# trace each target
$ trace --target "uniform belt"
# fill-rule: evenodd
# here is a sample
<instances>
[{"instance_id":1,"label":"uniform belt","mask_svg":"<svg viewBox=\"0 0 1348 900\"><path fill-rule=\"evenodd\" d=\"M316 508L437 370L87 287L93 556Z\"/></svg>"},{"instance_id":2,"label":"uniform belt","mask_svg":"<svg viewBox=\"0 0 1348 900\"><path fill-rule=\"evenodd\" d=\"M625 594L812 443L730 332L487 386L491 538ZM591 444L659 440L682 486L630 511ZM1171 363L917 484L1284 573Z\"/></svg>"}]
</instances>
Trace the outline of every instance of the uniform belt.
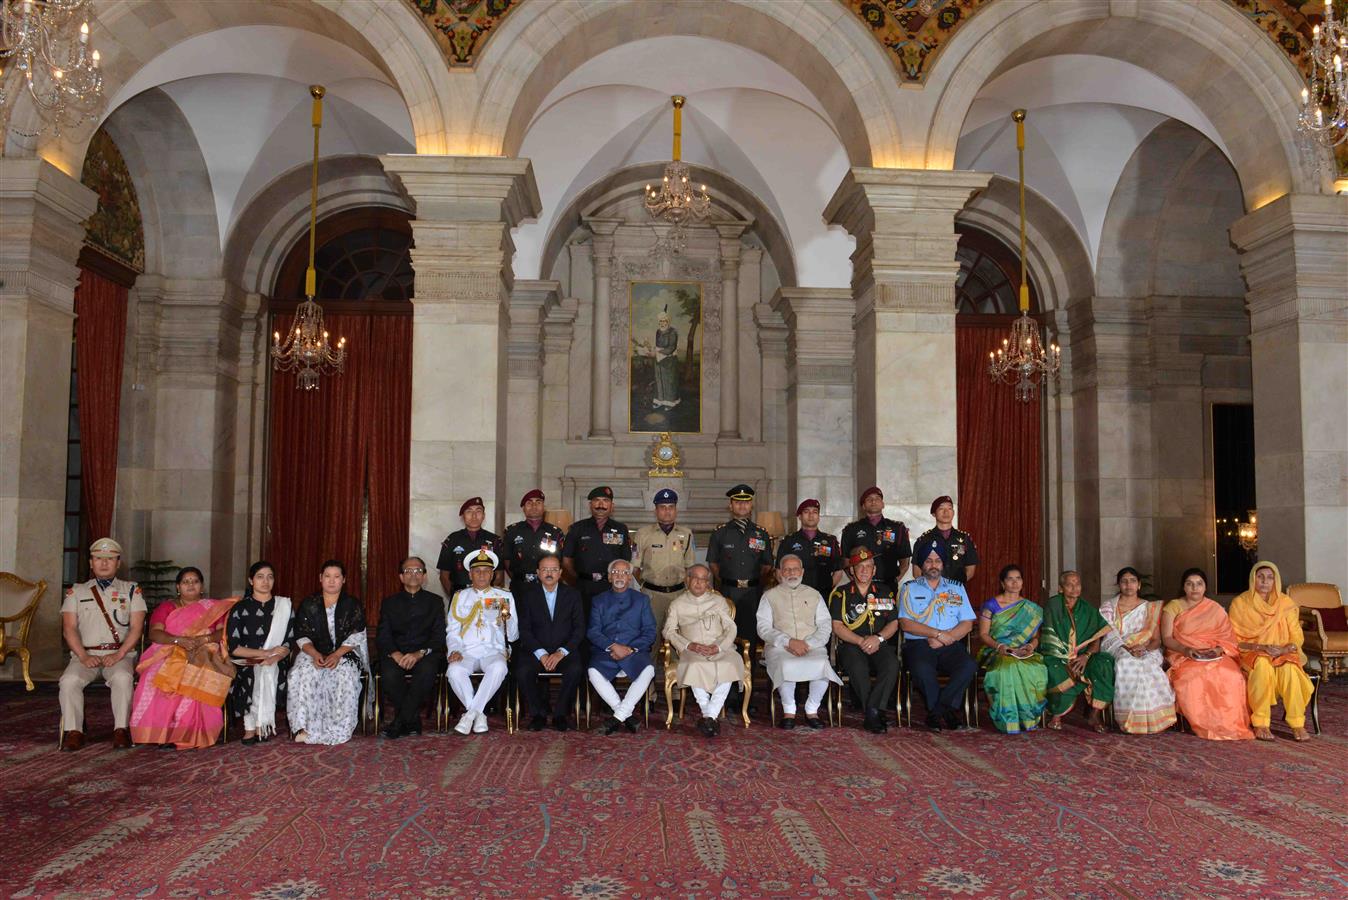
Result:
<instances>
[{"instance_id":1,"label":"uniform belt","mask_svg":"<svg viewBox=\"0 0 1348 900\"><path fill-rule=\"evenodd\" d=\"M728 585L738 588L754 588L759 586L760 582L758 579L725 579L727 583L734 582Z\"/></svg>"},{"instance_id":2,"label":"uniform belt","mask_svg":"<svg viewBox=\"0 0 1348 900\"><path fill-rule=\"evenodd\" d=\"M681 592L684 588L684 584L678 584L666 586L654 584L646 581L643 585L646 589L662 593L674 593Z\"/></svg>"},{"instance_id":3,"label":"uniform belt","mask_svg":"<svg viewBox=\"0 0 1348 900\"><path fill-rule=\"evenodd\" d=\"M117 643L108 643L85 647L86 650L100 650L113 651L121 649L121 644Z\"/></svg>"}]
</instances>

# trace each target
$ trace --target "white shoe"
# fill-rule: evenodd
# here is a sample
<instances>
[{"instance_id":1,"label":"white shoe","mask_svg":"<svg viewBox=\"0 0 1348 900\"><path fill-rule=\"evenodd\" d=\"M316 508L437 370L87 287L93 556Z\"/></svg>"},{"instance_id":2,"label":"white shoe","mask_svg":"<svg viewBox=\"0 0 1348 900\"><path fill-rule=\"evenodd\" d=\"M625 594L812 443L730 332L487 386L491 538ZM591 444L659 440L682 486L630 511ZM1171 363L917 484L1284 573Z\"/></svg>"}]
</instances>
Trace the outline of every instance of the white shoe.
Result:
<instances>
[{"instance_id":1,"label":"white shoe","mask_svg":"<svg viewBox=\"0 0 1348 900\"><path fill-rule=\"evenodd\" d=\"M480 734L488 732L488 722L484 713L477 713L472 729L473 732Z\"/></svg>"},{"instance_id":2,"label":"white shoe","mask_svg":"<svg viewBox=\"0 0 1348 900\"><path fill-rule=\"evenodd\" d=\"M472 729L476 715L473 711L467 711L461 717L453 730L462 735L468 735Z\"/></svg>"}]
</instances>

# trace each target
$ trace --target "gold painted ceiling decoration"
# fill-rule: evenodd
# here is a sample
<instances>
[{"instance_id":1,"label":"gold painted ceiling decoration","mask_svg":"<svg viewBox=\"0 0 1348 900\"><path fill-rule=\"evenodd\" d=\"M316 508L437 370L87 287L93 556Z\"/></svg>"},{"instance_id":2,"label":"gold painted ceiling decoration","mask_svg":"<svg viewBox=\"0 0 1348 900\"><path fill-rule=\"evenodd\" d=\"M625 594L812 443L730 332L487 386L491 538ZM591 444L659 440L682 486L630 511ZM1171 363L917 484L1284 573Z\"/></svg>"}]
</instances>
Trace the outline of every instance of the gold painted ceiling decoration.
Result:
<instances>
[{"instance_id":1,"label":"gold painted ceiling decoration","mask_svg":"<svg viewBox=\"0 0 1348 900\"><path fill-rule=\"evenodd\" d=\"M471 67L494 29L522 0L406 0L415 8L431 31L450 67Z\"/></svg>"},{"instance_id":2,"label":"gold painted ceiling decoration","mask_svg":"<svg viewBox=\"0 0 1348 900\"><path fill-rule=\"evenodd\" d=\"M922 83L941 48L966 21L980 8L994 0L840 0L870 28L873 35L883 45L897 67L901 80L912 83Z\"/></svg>"},{"instance_id":3,"label":"gold painted ceiling decoration","mask_svg":"<svg viewBox=\"0 0 1348 900\"><path fill-rule=\"evenodd\" d=\"M86 223L86 243L139 272L145 272L145 244L142 217L135 188L126 163L112 138L101 127L92 138L84 161L81 182L98 194L98 206Z\"/></svg>"}]
</instances>

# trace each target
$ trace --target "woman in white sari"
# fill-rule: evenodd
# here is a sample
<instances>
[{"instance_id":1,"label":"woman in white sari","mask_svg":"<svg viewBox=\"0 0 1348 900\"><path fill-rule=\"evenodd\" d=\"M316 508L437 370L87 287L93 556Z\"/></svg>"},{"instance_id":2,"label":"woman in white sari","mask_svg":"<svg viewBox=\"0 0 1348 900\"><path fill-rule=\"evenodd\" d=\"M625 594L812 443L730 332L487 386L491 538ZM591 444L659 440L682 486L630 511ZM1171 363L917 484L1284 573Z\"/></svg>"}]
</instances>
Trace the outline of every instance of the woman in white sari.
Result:
<instances>
[{"instance_id":1,"label":"woman in white sari","mask_svg":"<svg viewBox=\"0 0 1348 900\"><path fill-rule=\"evenodd\" d=\"M344 592L345 575L343 563L334 559L324 563L320 572L321 592L302 600L296 615L295 636L299 653L289 676L287 712L291 733L297 742L328 745L342 744L351 738L359 721L361 688L370 678L366 624L362 602ZM372 701L373 689L370 683L366 692L367 702Z\"/></svg>"},{"instance_id":2,"label":"woman in white sari","mask_svg":"<svg viewBox=\"0 0 1348 900\"><path fill-rule=\"evenodd\" d=\"M273 597L275 568L264 560L250 565L247 589L243 598L231 608L226 623L225 634L229 655L238 667L230 692L229 707L232 714L243 718L244 727L243 744L250 746L269 739L275 732L276 711L285 701L286 671L293 641L292 604L288 597Z\"/></svg>"},{"instance_id":3,"label":"woman in white sari","mask_svg":"<svg viewBox=\"0 0 1348 900\"><path fill-rule=\"evenodd\" d=\"M1170 728L1176 721L1174 693L1162 666L1160 623L1162 604L1158 601L1147 601L1139 595L1141 580L1136 568L1124 567L1116 576L1117 595L1101 604L1100 614L1111 627L1101 639L1101 648L1115 659L1114 716L1120 728L1130 734L1158 733Z\"/></svg>"}]
</instances>

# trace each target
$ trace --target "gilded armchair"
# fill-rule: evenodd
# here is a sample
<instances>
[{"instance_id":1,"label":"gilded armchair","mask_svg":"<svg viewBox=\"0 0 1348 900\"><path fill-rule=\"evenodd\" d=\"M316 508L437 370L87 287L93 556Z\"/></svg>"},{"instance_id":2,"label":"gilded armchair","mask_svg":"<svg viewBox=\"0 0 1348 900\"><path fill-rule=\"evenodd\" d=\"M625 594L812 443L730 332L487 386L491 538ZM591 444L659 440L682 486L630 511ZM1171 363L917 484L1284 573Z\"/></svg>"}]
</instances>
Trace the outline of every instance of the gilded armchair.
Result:
<instances>
[{"instance_id":1,"label":"gilded armchair","mask_svg":"<svg viewBox=\"0 0 1348 900\"><path fill-rule=\"evenodd\" d=\"M1302 583L1289 586L1286 591L1299 606L1300 621L1304 635L1303 649L1307 656L1318 658L1322 676L1326 678L1348 670L1348 610L1343 605L1340 590L1336 585L1325 583Z\"/></svg>"},{"instance_id":2,"label":"gilded armchair","mask_svg":"<svg viewBox=\"0 0 1348 900\"><path fill-rule=\"evenodd\" d=\"M686 689L677 682L677 652L667 639L661 638L661 657L664 673L664 689L667 712L666 729L672 727L675 716L674 691L678 689L678 718L682 720ZM749 710L753 675L750 654L750 642L745 639L737 639L736 644L739 648L744 666L745 675L740 684L743 696L741 708L741 715L744 727L748 728L750 724ZM731 619L735 619L736 605L730 598L723 598L728 608Z\"/></svg>"},{"instance_id":3,"label":"gilded armchair","mask_svg":"<svg viewBox=\"0 0 1348 900\"><path fill-rule=\"evenodd\" d=\"M30 676L30 654L28 642L32 624L39 603L47 589L47 581L30 582L12 573L0 572L0 608L23 605L15 615L0 616L0 663L4 662L9 654L13 654L19 657L27 690L32 691L36 688ZM17 641L12 638L7 627L11 623L18 623Z\"/></svg>"}]
</instances>

